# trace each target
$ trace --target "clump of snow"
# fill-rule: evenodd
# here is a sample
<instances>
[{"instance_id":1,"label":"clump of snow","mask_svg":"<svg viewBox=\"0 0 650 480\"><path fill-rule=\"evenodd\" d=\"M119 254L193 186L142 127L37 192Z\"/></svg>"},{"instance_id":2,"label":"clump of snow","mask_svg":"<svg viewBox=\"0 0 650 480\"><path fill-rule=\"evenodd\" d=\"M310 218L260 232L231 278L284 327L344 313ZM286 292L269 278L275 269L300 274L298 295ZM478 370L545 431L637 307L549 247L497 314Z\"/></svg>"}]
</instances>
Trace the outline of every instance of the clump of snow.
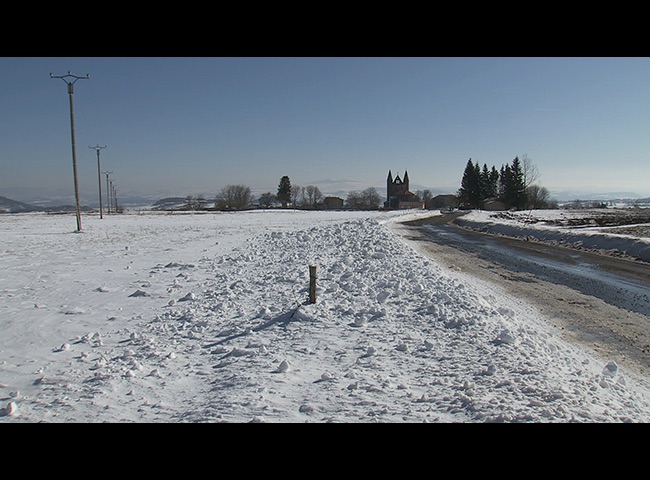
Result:
<instances>
[{"instance_id":1,"label":"clump of snow","mask_svg":"<svg viewBox=\"0 0 650 480\"><path fill-rule=\"evenodd\" d=\"M0 238L0 309L0 402L4 403L0 422L631 422L650 422L650 390L647 382L628 373L626 367L564 342L535 310L505 296L497 298L470 282L453 278L432 259L417 252L389 227L395 222L422 216L423 212L344 212L279 210L185 215L144 213L85 217L83 235L73 235L74 217L66 215L19 214L4 217ZM317 300L309 304L309 265L317 266Z\"/></svg>"}]
</instances>

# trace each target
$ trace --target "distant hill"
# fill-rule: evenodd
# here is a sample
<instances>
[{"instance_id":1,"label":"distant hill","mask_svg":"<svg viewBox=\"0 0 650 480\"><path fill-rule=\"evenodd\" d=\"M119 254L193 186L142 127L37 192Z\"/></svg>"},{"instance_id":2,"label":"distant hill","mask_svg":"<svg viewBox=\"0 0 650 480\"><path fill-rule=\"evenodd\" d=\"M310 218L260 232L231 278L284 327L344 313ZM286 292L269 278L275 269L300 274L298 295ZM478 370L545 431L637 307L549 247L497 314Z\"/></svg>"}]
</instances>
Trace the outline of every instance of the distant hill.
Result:
<instances>
[{"instance_id":1,"label":"distant hill","mask_svg":"<svg viewBox=\"0 0 650 480\"><path fill-rule=\"evenodd\" d=\"M76 207L73 205L66 205L42 207L10 199L6 197L0 196L0 213L16 213L39 212L72 212L76 211ZM81 207L81 211L93 211L93 209L88 207Z\"/></svg>"},{"instance_id":2,"label":"distant hill","mask_svg":"<svg viewBox=\"0 0 650 480\"><path fill-rule=\"evenodd\" d=\"M187 202L185 197L167 197L157 201L152 204L152 210L170 210L179 209L183 207Z\"/></svg>"},{"instance_id":3,"label":"distant hill","mask_svg":"<svg viewBox=\"0 0 650 480\"><path fill-rule=\"evenodd\" d=\"M0 197L0 213L14 213L29 212L42 211L42 209L38 207L25 203L17 201L1 196Z\"/></svg>"},{"instance_id":4,"label":"distant hill","mask_svg":"<svg viewBox=\"0 0 650 480\"><path fill-rule=\"evenodd\" d=\"M562 202L577 200L589 200L614 201L618 200L631 201L637 200L644 201L641 195L631 192L620 191L616 192L603 192L599 193L596 191L587 192L583 191L563 190L554 190L550 192L552 197Z\"/></svg>"}]
</instances>

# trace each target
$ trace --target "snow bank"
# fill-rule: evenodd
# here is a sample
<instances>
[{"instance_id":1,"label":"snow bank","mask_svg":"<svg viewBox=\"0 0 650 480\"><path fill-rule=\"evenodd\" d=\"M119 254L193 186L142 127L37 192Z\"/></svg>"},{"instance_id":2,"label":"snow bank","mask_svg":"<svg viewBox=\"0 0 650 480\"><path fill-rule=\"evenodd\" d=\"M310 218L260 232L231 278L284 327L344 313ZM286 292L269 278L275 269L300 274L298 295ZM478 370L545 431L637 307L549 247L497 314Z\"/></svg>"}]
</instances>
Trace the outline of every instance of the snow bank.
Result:
<instances>
[{"instance_id":1,"label":"snow bank","mask_svg":"<svg viewBox=\"0 0 650 480\"><path fill-rule=\"evenodd\" d=\"M528 306L450 277L436 262L417 253L389 228L395 222L420 212L328 212L258 211L234 214L180 215L144 214L85 218L85 232L74 234L71 216L20 215L2 218L0 262L4 276L0 278L0 401L4 408L0 422L600 422L649 422L650 398L646 383L627 374L625 365L615 365L561 341L554 330ZM317 266L317 302L308 304L309 265Z\"/></svg>"},{"instance_id":2,"label":"snow bank","mask_svg":"<svg viewBox=\"0 0 650 480\"><path fill-rule=\"evenodd\" d=\"M535 222L550 218L555 218L564 212L556 210L540 211L518 212L507 217L490 212L482 211L472 211L458 218L455 222L460 226L473 229L492 234L520 238L590 250L597 250L614 256L628 256L650 263L650 239L618 234L612 231L604 232L598 227L569 228L560 226L554 226L541 223L531 223L531 217Z\"/></svg>"}]
</instances>

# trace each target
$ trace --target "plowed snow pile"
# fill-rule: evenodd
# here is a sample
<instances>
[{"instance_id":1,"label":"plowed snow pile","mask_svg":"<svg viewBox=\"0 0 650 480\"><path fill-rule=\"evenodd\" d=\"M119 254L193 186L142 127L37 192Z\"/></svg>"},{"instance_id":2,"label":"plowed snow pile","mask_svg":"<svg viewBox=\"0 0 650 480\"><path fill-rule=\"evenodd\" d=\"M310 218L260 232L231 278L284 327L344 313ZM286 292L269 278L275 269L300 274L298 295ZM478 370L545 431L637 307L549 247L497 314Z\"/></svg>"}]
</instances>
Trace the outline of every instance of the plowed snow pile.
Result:
<instances>
[{"instance_id":1,"label":"plowed snow pile","mask_svg":"<svg viewBox=\"0 0 650 480\"><path fill-rule=\"evenodd\" d=\"M4 215L0 222L0 423L40 422L650 422L650 398L647 380L628 375L626 368L561 341L554 330L533 308L517 299L490 294L469 282L463 283L449 276L439 265L417 253L389 228L390 223L432 212L310 212L285 210L179 215L149 213L84 217L84 232L74 233L75 217L37 214ZM308 304L309 265L317 266L317 302Z\"/></svg>"}]
</instances>

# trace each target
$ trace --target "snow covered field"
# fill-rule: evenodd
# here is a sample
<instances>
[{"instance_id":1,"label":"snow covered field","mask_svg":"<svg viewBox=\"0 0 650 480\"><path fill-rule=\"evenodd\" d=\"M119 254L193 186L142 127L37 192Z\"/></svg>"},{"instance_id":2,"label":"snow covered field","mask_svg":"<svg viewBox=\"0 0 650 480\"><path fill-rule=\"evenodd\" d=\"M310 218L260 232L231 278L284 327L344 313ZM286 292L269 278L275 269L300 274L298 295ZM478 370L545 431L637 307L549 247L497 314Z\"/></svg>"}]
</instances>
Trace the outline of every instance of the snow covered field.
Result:
<instances>
[{"instance_id":1,"label":"snow covered field","mask_svg":"<svg viewBox=\"0 0 650 480\"><path fill-rule=\"evenodd\" d=\"M480 282L462 281L409 246L393 227L400 221L435 212L412 212L258 211L234 213L178 214L132 213L121 215L84 215L83 232L76 233L74 215L19 214L0 217L0 423L49 422L390 422L650 422L650 381L630 374L625 367L564 342L535 309L521 300L497 294ZM317 266L317 302L308 305L309 265ZM493 225L484 211L466 219ZM504 219L501 228L517 228Z\"/></svg>"}]
</instances>

